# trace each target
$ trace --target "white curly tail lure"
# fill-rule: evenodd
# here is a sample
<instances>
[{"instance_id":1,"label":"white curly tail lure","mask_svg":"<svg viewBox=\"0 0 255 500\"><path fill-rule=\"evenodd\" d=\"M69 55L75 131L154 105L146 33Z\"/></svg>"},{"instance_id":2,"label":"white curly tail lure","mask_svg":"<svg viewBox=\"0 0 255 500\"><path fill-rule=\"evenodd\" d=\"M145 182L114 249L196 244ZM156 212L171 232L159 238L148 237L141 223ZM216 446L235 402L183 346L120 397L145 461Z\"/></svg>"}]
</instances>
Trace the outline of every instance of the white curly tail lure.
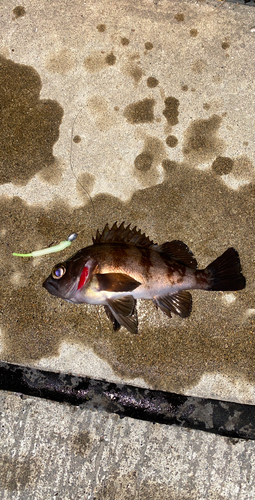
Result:
<instances>
[{"instance_id":1,"label":"white curly tail lure","mask_svg":"<svg viewBox=\"0 0 255 500\"><path fill-rule=\"evenodd\" d=\"M78 234L76 233L71 233L65 241L61 241L58 245L52 246L41 250L37 250L30 253L24 254L16 253L12 253L13 256L22 257L37 257L52 253L55 253L61 251L70 246L73 241L77 238Z\"/></svg>"}]
</instances>

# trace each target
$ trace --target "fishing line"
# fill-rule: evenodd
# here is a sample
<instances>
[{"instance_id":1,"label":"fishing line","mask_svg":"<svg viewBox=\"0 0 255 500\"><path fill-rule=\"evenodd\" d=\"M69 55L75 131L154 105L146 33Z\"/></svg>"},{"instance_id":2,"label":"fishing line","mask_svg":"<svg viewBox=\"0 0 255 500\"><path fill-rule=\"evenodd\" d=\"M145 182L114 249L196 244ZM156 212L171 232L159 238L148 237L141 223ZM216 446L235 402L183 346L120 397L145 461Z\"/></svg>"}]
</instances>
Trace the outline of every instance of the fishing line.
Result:
<instances>
[{"instance_id":1,"label":"fishing line","mask_svg":"<svg viewBox=\"0 0 255 500\"><path fill-rule=\"evenodd\" d=\"M76 233L72 233L68 236L67 240L61 241L59 244L39 250L33 251L29 253L19 253L13 252L12 255L16 257L37 257L52 253L60 252L70 246L72 242L76 240L79 234L84 231L86 227ZM72 159L73 147L74 127L78 117L82 110L82 107L76 115L72 125L71 132L70 155L70 165L71 171L73 175L77 182L90 200L93 210L95 217L95 207L92 199L89 193L82 184L79 179L74 170L73 163Z\"/></svg>"}]
</instances>

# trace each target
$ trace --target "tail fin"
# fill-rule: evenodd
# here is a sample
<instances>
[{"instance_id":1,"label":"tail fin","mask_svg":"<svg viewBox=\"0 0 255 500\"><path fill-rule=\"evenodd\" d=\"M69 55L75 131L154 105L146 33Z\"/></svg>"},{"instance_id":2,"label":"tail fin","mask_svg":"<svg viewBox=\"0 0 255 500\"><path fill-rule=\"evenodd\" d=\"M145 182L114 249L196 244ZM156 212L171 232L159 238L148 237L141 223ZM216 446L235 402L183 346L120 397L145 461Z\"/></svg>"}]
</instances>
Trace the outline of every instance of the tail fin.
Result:
<instances>
[{"instance_id":1,"label":"tail fin","mask_svg":"<svg viewBox=\"0 0 255 500\"><path fill-rule=\"evenodd\" d=\"M233 248L229 248L219 257L209 265L207 267L205 271L207 271L209 284L209 290L218 291L236 291L245 288L246 281L244 277L241 272L241 266L239 256L237 251Z\"/></svg>"}]
</instances>

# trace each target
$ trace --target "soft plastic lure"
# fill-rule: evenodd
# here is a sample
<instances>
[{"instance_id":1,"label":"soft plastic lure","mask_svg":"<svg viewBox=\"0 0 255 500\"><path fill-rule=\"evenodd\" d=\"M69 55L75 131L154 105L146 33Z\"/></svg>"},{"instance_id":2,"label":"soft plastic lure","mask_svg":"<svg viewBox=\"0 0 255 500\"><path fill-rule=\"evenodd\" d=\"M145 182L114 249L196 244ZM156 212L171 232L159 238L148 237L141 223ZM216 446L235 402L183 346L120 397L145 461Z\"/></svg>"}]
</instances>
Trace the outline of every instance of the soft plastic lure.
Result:
<instances>
[{"instance_id":1,"label":"soft plastic lure","mask_svg":"<svg viewBox=\"0 0 255 500\"><path fill-rule=\"evenodd\" d=\"M73 241L77 238L78 234L77 233L73 233L68 236L67 240L63 241L62 241L57 245L40 250L37 250L30 253L25 254L15 253L11 254L14 256L23 257L37 257L52 253L58 252L63 250L71 245L72 241Z\"/></svg>"}]
</instances>

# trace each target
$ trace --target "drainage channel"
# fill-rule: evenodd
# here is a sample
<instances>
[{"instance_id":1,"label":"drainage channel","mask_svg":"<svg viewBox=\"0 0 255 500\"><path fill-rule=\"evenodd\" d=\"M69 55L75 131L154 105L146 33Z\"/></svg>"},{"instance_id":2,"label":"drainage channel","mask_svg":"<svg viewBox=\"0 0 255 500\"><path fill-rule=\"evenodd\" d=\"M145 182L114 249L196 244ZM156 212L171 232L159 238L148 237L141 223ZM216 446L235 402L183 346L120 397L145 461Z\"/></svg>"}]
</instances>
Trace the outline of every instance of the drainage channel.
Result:
<instances>
[{"instance_id":1,"label":"drainage channel","mask_svg":"<svg viewBox=\"0 0 255 500\"><path fill-rule=\"evenodd\" d=\"M0 389L25 395L48 399L56 402L79 406L89 409L117 414L122 418L127 417L168 425L174 424L188 428L196 429L229 437L235 439L255 440L255 406L225 401L180 395L173 393L139 388L129 385L116 384L101 380L96 380L86 377L74 376L69 374L46 371L8 363L0 362Z\"/></svg>"}]
</instances>

